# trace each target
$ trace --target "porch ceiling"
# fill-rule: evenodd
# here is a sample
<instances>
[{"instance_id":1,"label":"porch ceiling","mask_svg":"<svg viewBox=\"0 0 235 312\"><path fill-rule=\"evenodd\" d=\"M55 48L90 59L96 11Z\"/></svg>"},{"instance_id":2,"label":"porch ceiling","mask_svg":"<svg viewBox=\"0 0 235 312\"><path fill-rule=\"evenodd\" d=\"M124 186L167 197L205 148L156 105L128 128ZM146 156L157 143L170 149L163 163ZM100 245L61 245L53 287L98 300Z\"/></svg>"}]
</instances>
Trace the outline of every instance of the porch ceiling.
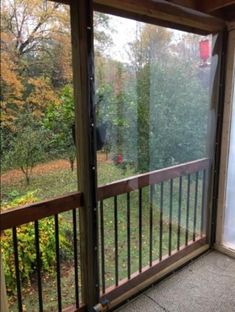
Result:
<instances>
[{"instance_id":1,"label":"porch ceiling","mask_svg":"<svg viewBox=\"0 0 235 312\"><path fill-rule=\"evenodd\" d=\"M173 3L181 6L190 8L194 10L209 14L215 16L219 17L227 21L234 21L235 19L235 1L233 0L168 0L167 2Z\"/></svg>"},{"instance_id":2,"label":"porch ceiling","mask_svg":"<svg viewBox=\"0 0 235 312\"><path fill-rule=\"evenodd\" d=\"M225 21L235 21L235 0L134 0L124 0L126 1L118 0L94 0L95 7L104 6L111 9L116 9L120 7L123 11L130 10L127 8L132 8L131 10L132 12L134 7L143 11L144 15L146 9L151 10L158 9L160 5L164 10L167 9L167 12L171 12L172 15L178 16L179 9L189 9L193 11L190 13L196 16L201 13L216 17L221 19ZM68 4L73 0L50 0L53 1L59 2L61 3ZM184 14L189 14L186 10Z\"/></svg>"}]
</instances>

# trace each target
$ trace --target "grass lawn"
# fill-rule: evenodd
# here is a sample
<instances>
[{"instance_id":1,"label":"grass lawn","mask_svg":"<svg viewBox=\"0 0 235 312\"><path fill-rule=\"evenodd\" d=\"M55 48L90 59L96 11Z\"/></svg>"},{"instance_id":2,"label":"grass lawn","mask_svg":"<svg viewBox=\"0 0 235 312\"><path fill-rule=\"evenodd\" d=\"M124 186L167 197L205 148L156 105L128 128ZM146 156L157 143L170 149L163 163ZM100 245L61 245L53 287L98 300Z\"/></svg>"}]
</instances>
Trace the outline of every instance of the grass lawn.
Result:
<instances>
[{"instance_id":1,"label":"grass lawn","mask_svg":"<svg viewBox=\"0 0 235 312\"><path fill-rule=\"evenodd\" d=\"M77 189L77 183L76 172L73 172L69 169L63 169L38 176L33 176L31 183L28 187L22 180L14 184L2 186L3 202L8 203L14 198L14 195L21 196L33 191L38 200L41 200L68 193ZM114 233L114 200L112 198L104 200L104 235L105 257L105 274L106 288L115 283L115 256ZM118 196L118 258L119 280L127 277L127 207L126 194ZM130 224L131 246L131 273L137 272L139 265L139 209L138 190L130 193L130 212L131 220ZM150 187L145 187L142 191L143 200L142 211L142 267L149 265L149 258L150 252L149 248L150 234L149 227ZM62 298L64 307L74 303L74 271L72 262L62 262L61 271L62 269ZM98 175L99 185L108 183L129 176L134 175L134 171L129 168L125 170L119 168L111 163L98 163ZM159 246L160 194L160 184L154 187L153 206L153 230L152 253L153 260L157 260L159 256ZM53 274L49 276L44 274L43 281L43 294L45 311L57 311L56 302L56 278ZM169 228L170 186L169 182L165 182L163 196L163 238L162 243L163 255L168 254L169 236ZM36 282L33 281L31 286L24 284L23 291L23 299L25 311L37 311L38 307L37 290ZM177 241L177 225L179 201L179 186L178 179L174 180L173 195L173 206L172 215L173 219L172 242L172 250L176 249ZM187 205L186 197L187 191L187 179L183 177L182 186L181 217L181 244L183 245L185 241L186 209ZM195 180L192 175L191 183L189 225L189 240L192 239L193 225L193 219L195 188ZM199 179L197 219L197 231L200 232L201 204L201 179ZM72 216L70 211L62 214L62 221L72 225ZM11 303L11 311L17 311L14 294L10 297Z\"/></svg>"},{"instance_id":2,"label":"grass lawn","mask_svg":"<svg viewBox=\"0 0 235 312\"><path fill-rule=\"evenodd\" d=\"M14 198L23 196L29 192L34 192L34 196L39 200L42 200L64 195L77 190L77 175L76 170L73 171L69 168L58 169L55 171L50 172L39 175L32 174L30 185L27 185L23 177L17 181L11 184L7 183L6 184L2 183L1 189L3 205L5 204L9 204ZM129 168L124 170L116 166L111 163L107 163L98 163L98 185L105 184L130 176L134 175L134 171Z\"/></svg>"}]
</instances>

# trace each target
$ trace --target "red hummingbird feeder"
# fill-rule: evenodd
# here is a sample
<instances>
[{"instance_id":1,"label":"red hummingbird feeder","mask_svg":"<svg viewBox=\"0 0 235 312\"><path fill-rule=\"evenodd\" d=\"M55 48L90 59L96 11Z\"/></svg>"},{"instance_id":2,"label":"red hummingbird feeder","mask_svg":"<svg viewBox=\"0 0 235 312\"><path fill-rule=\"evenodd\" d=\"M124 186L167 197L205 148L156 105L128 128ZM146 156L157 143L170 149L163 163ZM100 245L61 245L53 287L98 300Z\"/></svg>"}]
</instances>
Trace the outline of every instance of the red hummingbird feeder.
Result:
<instances>
[{"instance_id":1,"label":"red hummingbird feeder","mask_svg":"<svg viewBox=\"0 0 235 312\"><path fill-rule=\"evenodd\" d=\"M199 49L200 55L200 59L203 61L202 66L206 66L208 65L207 62L208 58L209 60L210 54L210 43L208 39L204 39L206 40L201 40L199 43Z\"/></svg>"},{"instance_id":2,"label":"red hummingbird feeder","mask_svg":"<svg viewBox=\"0 0 235 312\"><path fill-rule=\"evenodd\" d=\"M121 153L120 153L117 155L116 164L122 164L123 162L123 157Z\"/></svg>"}]
</instances>

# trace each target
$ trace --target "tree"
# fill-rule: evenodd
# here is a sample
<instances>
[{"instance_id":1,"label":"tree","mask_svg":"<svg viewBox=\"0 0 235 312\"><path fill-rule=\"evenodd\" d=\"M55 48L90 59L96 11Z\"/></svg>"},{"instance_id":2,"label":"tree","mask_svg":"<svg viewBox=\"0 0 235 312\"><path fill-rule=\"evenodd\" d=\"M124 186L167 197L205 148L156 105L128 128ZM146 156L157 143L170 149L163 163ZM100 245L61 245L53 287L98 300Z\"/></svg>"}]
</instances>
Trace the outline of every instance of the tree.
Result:
<instances>
[{"instance_id":1,"label":"tree","mask_svg":"<svg viewBox=\"0 0 235 312\"><path fill-rule=\"evenodd\" d=\"M47 144L47 134L45 130L41 126L35 122L30 114L24 115L19 116L16 127L16 133L11 142L10 150L8 153L8 161L11 167L20 168L24 175L26 180L28 186L30 182L30 177L32 173L33 167L38 163L42 161L44 157L44 152L46 148Z\"/></svg>"},{"instance_id":2,"label":"tree","mask_svg":"<svg viewBox=\"0 0 235 312\"><path fill-rule=\"evenodd\" d=\"M51 150L53 150L53 146L56 152L57 156L66 158L70 161L71 170L75 169L74 168L74 164L76 152L74 139L72 134L72 130L74 125L74 121L75 117L74 112L74 105L72 88L69 84L63 88L60 97L60 103L52 103L48 108L46 112L44 120L44 124L47 129L51 131L52 137L50 143Z\"/></svg>"},{"instance_id":3,"label":"tree","mask_svg":"<svg viewBox=\"0 0 235 312\"><path fill-rule=\"evenodd\" d=\"M43 119L48 107L54 103L55 107L59 107L59 95L64 86L72 83L71 52L70 19L69 6L56 3L38 0L3 0L1 4L1 44L2 50L1 66L2 70L1 75L2 124L2 139L4 143L4 154L7 154L9 143L12 137L16 138L16 125L18 117L22 114L31 114L38 123ZM109 18L107 14L96 13L94 17L95 28L96 54L101 53L110 42L110 36L105 31L108 27ZM67 145L71 146L70 140ZM62 138L65 140L67 134Z\"/></svg>"},{"instance_id":4,"label":"tree","mask_svg":"<svg viewBox=\"0 0 235 312\"><path fill-rule=\"evenodd\" d=\"M53 94L47 85L50 79L41 74L47 67L44 61L41 65L41 70L40 75L36 69L38 65L43 58L39 59L43 51L48 50L54 33L58 32L63 19L61 5L50 3L46 6L42 1L36 0L32 1L26 0L21 1L17 0L4 0L1 5L1 45L2 49L1 66L2 70L1 75L1 89L2 111L2 126L4 129L4 133L9 134L14 133L15 123L17 116L30 106L45 107L46 100ZM39 100L44 101L43 106L35 102ZM45 91L41 95L41 90Z\"/></svg>"},{"instance_id":5,"label":"tree","mask_svg":"<svg viewBox=\"0 0 235 312\"><path fill-rule=\"evenodd\" d=\"M0 75L1 83L1 89L0 93L1 99L1 117L2 127L10 128L12 130L13 123L15 119L15 115L14 113L22 104L23 85L17 71L16 65L10 53L5 49L4 44L2 44L1 63L1 77ZM1 33L3 42L8 42L12 39L5 33Z\"/></svg>"},{"instance_id":6,"label":"tree","mask_svg":"<svg viewBox=\"0 0 235 312\"><path fill-rule=\"evenodd\" d=\"M158 30L158 27L146 25L138 30L136 40L130 46L131 65L128 78L132 81L129 85L128 93L130 94L134 105L132 110L133 114L133 122L129 122L130 131L131 135L127 144L130 149L136 150L137 144L137 153L138 159L136 169L138 172L142 172L157 169L178 163L192 160L206 156L206 145L208 106L208 85L204 84L199 75L200 70L190 58L184 59L181 54L176 53L172 44L171 35L168 30L162 29ZM135 163L135 158L132 152L129 157L133 157L133 163ZM131 106L131 100L126 105Z\"/></svg>"},{"instance_id":7,"label":"tree","mask_svg":"<svg viewBox=\"0 0 235 312\"><path fill-rule=\"evenodd\" d=\"M158 62L163 63L166 59L166 55L165 51L170 44L171 36L170 32L164 28L151 25L145 25L143 28L137 29L136 36L136 40L130 44L130 56L132 61L132 65L136 73L136 84L137 106L137 144L138 164L137 171L140 172L148 171L150 164L150 120L151 82L152 78L151 71L151 66Z\"/></svg>"},{"instance_id":8,"label":"tree","mask_svg":"<svg viewBox=\"0 0 235 312\"><path fill-rule=\"evenodd\" d=\"M49 78L48 78L41 76L43 77L32 78L28 79L28 81L25 87L24 98L24 102L23 109L24 111L29 113L37 119L42 120L43 117L46 111L48 106L52 103L56 105L60 104L60 100L56 91L55 91L51 85Z\"/></svg>"},{"instance_id":9,"label":"tree","mask_svg":"<svg viewBox=\"0 0 235 312\"><path fill-rule=\"evenodd\" d=\"M59 4L50 2L48 3L38 0L4 0L2 4L2 28L5 33L11 34L12 40L8 46L9 51L18 57L18 66L23 65L23 57L31 53L35 53L45 49L53 34L59 31L61 24L57 21L62 21L61 16L61 7Z\"/></svg>"}]
</instances>

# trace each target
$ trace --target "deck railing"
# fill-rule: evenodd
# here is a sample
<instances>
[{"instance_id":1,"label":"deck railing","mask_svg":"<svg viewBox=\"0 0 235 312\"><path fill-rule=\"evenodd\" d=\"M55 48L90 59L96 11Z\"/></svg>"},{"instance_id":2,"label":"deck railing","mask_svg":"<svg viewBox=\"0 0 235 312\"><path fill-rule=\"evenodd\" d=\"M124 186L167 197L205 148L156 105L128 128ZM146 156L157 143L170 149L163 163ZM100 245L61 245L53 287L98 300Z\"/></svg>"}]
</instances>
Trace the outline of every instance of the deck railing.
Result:
<instances>
[{"instance_id":1,"label":"deck railing","mask_svg":"<svg viewBox=\"0 0 235 312\"><path fill-rule=\"evenodd\" d=\"M99 216L100 272L100 298L112 301L138 286L155 274L191 252L206 243L206 217L207 213L206 202L207 176L209 168L209 159L203 159L143 174L102 186L98 188ZM77 221L78 211L83 204L83 196L79 192L69 195L15 209L4 211L1 215L1 231L12 229L12 240L14 253L17 290L18 311L23 311L23 304L21 287L22 283L18 251L17 227L33 222L34 226L38 299L39 311L43 311L43 301L41 276L42 272L41 263L39 219L54 218L57 307L58 311L82 311L84 307L79 296L80 292L79 287L80 282L79 265L79 231ZM74 305L66 309L62 304L61 287L61 276L59 222L59 215L67 211L72 211L71 225L73 236L74 300Z\"/></svg>"},{"instance_id":2,"label":"deck railing","mask_svg":"<svg viewBox=\"0 0 235 312\"><path fill-rule=\"evenodd\" d=\"M206 183L209 166L209 159L204 159L159 170L143 174L100 187L98 191L100 218L100 235L101 288L102 298L111 301L127 292L140 284L146 279L175 261L191 252L206 242ZM114 237L110 237L111 227L105 231L111 222ZM110 265L113 260L114 266Z\"/></svg>"},{"instance_id":3,"label":"deck railing","mask_svg":"<svg viewBox=\"0 0 235 312\"><path fill-rule=\"evenodd\" d=\"M22 284L21 272L20 268L21 266L18 249L19 250L18 233L23 225L33 225L34 231L34 239L36 255L37 292L38 294L38 307L40 312L44 311L43 298L42 275L42 263L40 247L40 233L40 229L39 225L41 220L51 218L53 218L55 247L55 251L56 273L56 284L55 289L57 296L57 306L56 311L77 311L80 307L82 312L83 308L79 295L80 292L79 287L80 282L78 269L79 255L78 226L78 210L82 205L82 193L74 193L61 197L37 203L32 204L15 209L9 209L1 213L0 229L4 236L4 230L12 229L12 242L14 254L15 270L15 276L17 292L17 297L18 311L23 311ZM68 309L63 309L62 302L61 277L60 243L60 225L59 218L61 213L65 213L71 211L72 215L67 217L63 222L70 222L72 229L72 243L74 279L74 305ZM24 246L27 247L27 241ZM71 216L72 220L68 220Z\"/></svg>"}]
</instances>

